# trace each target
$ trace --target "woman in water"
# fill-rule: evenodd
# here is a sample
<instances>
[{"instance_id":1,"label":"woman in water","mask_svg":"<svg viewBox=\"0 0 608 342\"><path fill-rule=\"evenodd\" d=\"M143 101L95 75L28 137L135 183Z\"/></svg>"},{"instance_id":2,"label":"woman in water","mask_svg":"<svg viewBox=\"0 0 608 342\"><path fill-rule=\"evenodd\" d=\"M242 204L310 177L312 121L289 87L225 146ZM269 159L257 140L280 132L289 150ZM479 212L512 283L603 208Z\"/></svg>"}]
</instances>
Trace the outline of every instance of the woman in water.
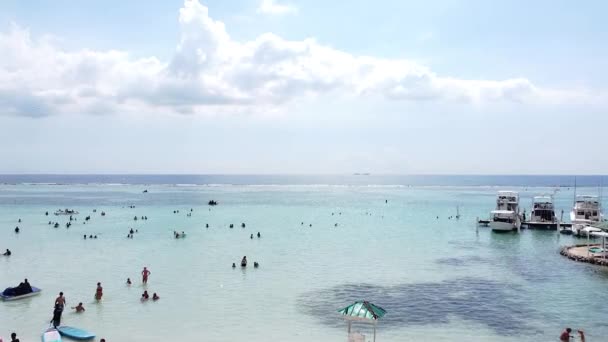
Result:
<instances>
[{"instance_id":1,"label":"woman in water","mask_svg":"<svg viewBox=\"0 0 608 342\"><path fill-rule=\"evenodd\" d=\"M99 283L98 281L95 295L95 299L98 301L100 301L102 299L103 293L103 289L100 282Z\"/></svg>"}]
</instances>

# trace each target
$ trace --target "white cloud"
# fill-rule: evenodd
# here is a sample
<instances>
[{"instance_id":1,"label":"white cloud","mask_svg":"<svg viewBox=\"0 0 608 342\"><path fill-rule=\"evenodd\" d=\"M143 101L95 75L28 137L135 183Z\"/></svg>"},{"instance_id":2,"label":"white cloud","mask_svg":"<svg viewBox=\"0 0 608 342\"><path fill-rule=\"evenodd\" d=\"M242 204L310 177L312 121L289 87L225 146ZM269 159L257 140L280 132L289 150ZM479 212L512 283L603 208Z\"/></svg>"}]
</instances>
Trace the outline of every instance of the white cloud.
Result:
<instances>
[{"instance_id":1,"label":"white cloud","mask_svg":"<svg viewBox=\"0 0 608 342\"><path fill-rule=\"evenodd\" d=\"M295 6L288 4L281 4L274 0L262 0L258 8L258 13L271 14L279 15L282 14L295 13L299 10Z\"/></svg>"},{"instance_id":2,"label":"white cloud","mask_svg":"<svg viewBox=\"0 0 608 342\"><path fill-rule=\"evenodd\" d=\"M251 41L237 42L230 37L222 22L212 19L208 14L208 9L196 0L186 0L179 16L181 37L174 54L169 61L161 61L155 57L133 58L127 52L119 51L65 50L49 37L33 38L27 30L15 25L8 31L0 34L0 114L19 115L37 117L60 113L89 113L134 112L211 113L216 114L251 111L276 107L298 98L327 94L345 97L370 96L382 96L388 100L413 101L453 101L483 104L498 102L542 103L567 103L571 101L589 102L601 98L579 90L555 90L540 88L524 78L501 80L468 80L438 75L423 65L404 59L388 59L353 55L321 44L313 39L289 41L270 33L263 34Z\"/></svg>"}]
</instances>

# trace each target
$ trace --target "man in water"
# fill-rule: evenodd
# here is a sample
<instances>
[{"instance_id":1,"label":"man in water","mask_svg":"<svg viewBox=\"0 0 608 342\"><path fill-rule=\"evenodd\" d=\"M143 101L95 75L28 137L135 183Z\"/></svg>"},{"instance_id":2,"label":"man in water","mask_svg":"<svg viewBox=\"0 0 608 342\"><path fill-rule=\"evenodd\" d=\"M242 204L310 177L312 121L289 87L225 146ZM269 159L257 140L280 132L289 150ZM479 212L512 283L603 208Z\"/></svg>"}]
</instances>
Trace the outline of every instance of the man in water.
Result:
<instances>
[{"instance_id":1,"label":"man in water","mask_svg":"<svg viewBox=\"0 0 608 342\"><path fill-rule=\"evenodd\" d=\"M570 329L572 328L566 328L562 333L560 336L560 342L569 342L571 337L570 334L572 330Z\"/></svg>"},{"instance_id":2,"label":"man in water","mask_svg":"<svg viewBox=\"0 0 608 342\"><path fill-rule=\"evenodd\" d=\"M98 281L95 295L95 299L98 301L100 301L102 299L103 293L103 289L100 282L99 283Z\"/></svg>"},{"instance_id":3,"label":"man in water","mask_svg":"<svg viewBox=\"0 0 608 342\"><path fill-rule=\"evenodd\" d=\"M85 311L85 309L82 302L80 302L76 307L72 307L72 309L75 309L77 313L80 313Z\"/></svg>"},{"instance_id":4,"label":"man in water","mask_svg":"<svg viewBox=\"0 0 608 342\"><path fill-rule=\"evenodd\" d=\"M55 301L55 305L59 305L61 309L62 312L64 307L66 303L66 300L63 294L63 292L60 292L59 296L57 297Z\"/></svg>"},{"instance_id":5,"label":"man in water","mask_svg":"<svg viewBox=\"0 0 608 342\"><path fill-rule=\"evenodd\" d=\"M19 342L21 341L17 338L17 334L14 332L12 333L11 334L11 342Z\"/></svg>"},{"instance_id":6,"label":"man in water","mask_svg":"<svg viewBox=\"0 0 608 342\"><path fill-rule=\"evenodd\" d=\"M147 268L148 267L144 267L142 271L142 282L147 285L148 277L151 273Z\"/></svg>"},{"instance_id":7,"label":"man in water","mask_svg":"<svg viewBox=\"0 0 608 342\"><path fill-rule=\"evenodd\" d=\"M6 252L2 255L6 256L10 256L12 254L10 250L8 249L6 249Z\"/></svg>"}]
</instances>

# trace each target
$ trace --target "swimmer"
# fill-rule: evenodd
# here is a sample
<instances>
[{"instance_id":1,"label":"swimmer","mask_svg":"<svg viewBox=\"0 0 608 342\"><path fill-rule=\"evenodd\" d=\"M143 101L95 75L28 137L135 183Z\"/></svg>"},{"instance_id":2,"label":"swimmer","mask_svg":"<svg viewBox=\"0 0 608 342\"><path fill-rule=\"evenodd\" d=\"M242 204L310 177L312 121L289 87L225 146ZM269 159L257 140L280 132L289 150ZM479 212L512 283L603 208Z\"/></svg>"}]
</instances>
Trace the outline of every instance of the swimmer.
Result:
<instances>
[{"instance_id":1,"label":"swimmer","mask_svg":"<svg viewBox=\"0 0 608 342\"><path fill-rule=\"evenodd\" d=\"M246 267L247 265L247 261L246 256L244 256L241 261L241 267Z\"/></svg>"},{"instance_id":2,"label":"swimmer","mask_svg":"<svg viewBox=\"0 0 608 342\"><path fill-rule=\"evenodd\" d=\"M257 235L258 238L262 237L261 236L260 232L258 232Z\"/></svg>"},{"instance_id":3,"label":"swimmer","mask_svg":"<svg viewBox=\"0 0 608 342\"><path fill-rule=\"evenodd\" d=\"M256 260L254 263L254 268L258 268L259 266L259 264Z\"/></svg>"},{"instance_id":4,"label":"swimmer","mask_svg":"<svg viewBox=\"0 0 608 342\"><path fill-rule=\"evenodd\" d=\"M209 228L209 224L206 224L206 228Z\"/></svg>"},{"instance_id":5,"label":"swimmer","mask_svg":"<svg viewBox=\"0 0 608 342\"><path fill-rule=\"evenodd\" d=\"M161 298L155 293L153 293L153 295L152 299L155 301Z\"/></svg>"},{"instance_id":6,"label":"swimmer","mask_svg":"<svg viewBox=\"0 0 608 342\"><path fill-rule=\"evenodd\" d=\"M10 256L12 254L10 250L8 249L7 248L5 253L2 254L5 256Z\"/></svg>"},{"instance_id":7,"label":"swimmer","mask_svg":"<svg viewBox=\"0 0 608 342\"><path fill-rule=\"evenodd\" d=\"M98 281L95 295L95 299L98 301L100 301L102 299L103 293L103 289L100 282L99 283Z\"/></svg>"},{"instance_id":8,"label":"swimmer","mask_svg":"<svg viewBox=\"0 0 608 342\"><path fill-rule=\"evenodd\" d=\"M234 262L232 265L232 268L235 268L236 266Z\"/></svg>"},{"instance_id":9,"label":"swimmer","mask_svg":"<svg viewBox=\"0 0 608 342\"><path fill-rule=\"evenodd\" d=\"M246 227L245 223L242 223L241 226L243 228L245 228Z\"/></svg>"},{"instance_id":10,"label":"swimmer","mask_svg":"<svg viewBox=\"0 0 608 342\"><path fill-rule=\"evenodd\" d=\"M148 295L147 291L143 291L145 292L143 293L141 299L142 301L147 300L149 299L149 295Z\"/></svg>"},{"instance_id":11,"label":"swimmer","mask_svg":"<svg viewBox=\"0 0 608 342\"><path fill-rule=\"evenodd\" d=\"M75 307L73 307L71 308L76 310L76 313L80 313L86 311L84 307L82 302L81 302Z\"/></svg>"},{"instance_id":12,"label":"swimmer","mask_svg":"<svg viewBox=\"0 0 608 342\"><path fill-rule=\"evenodd\" d=\"M85 235L83 236L85 241L87 238L86 234L83 234Z\"/></svg>"},{"instance_id":13,"label":"swimmer","mask_svg":"<svg viewBox=\"0 0 608 342\"><path fill-rule=\"evenodd\" d=\"M127 278L126 284L130 286L132 283L130 279L131 278Z\"/></svg>"},{"instance_id":14,"label":"swimmer","mask_svg":"<svg viewBox=\"0 0 608 342\"><path fill-rule=\"evenodd\" d=\"M9 342L19 342L21 341L17 338L17 334L14 332L12 333L11 334L11 341Z\"/></svg>"},{"instance_id":15,"label":"swimmer","mask_svg":"<svg viewBox=\"0 0 608 342\"><path fill-rule=\"evenodd\" d=\"M19 223L21 223L21 219L19 217L18 222Z\"/></svg>"},{"instance_id":16,"label":"swimmer","mask_svg":"<svg viewBox=\"0 0 608 342\"><path fill-rule=\"evenodd\" d=\"M251 234L250 237L250 239L253 239L253 234Z\"/></svg>"},{"instance_id":17,"label":"swimmer","mask_svg":"<svg viewBox=\"0 0 608 342\"><path fill-rule=\"evenodd\" d=\"M144 267L141 273L142 275L142 282L147 285L148 277L151 273L147 268L148 267Z\"/></svg>"},{"instance_id":18,"label":"swimmer","mask_svg":"<svg viewBox=\"0 0 608 342\"><path fill-rule=\"evenodd\" d=\"M14 231L16 232L14 233L19 233L20 231L19 227L17 226Z\"/></svg>"},{"instance_id":19,"label":"swimmer","mask_svg":"<svg viewBox=\"0 0 608 342\"><path fill-rule=\"evenodd\" d=\"M97 235L96 236L95 234L94 239L97 239Z\"/></svg>"}]
</instances>

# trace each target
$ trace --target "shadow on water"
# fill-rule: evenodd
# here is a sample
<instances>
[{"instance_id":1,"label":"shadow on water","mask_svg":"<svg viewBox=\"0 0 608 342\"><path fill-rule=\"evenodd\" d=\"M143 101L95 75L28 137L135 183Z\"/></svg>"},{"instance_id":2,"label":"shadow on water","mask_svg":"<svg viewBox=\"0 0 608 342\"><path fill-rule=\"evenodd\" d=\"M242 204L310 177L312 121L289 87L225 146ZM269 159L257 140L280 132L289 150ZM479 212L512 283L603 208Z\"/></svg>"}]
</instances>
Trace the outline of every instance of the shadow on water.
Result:
<instances>
[{"instance_id":1,"label":"shadow on water","mask_svg":"<svg viewBox=\"0 0 608 342\"><path fill-rule=\"evenodd\" d=\"M298 298L298 304L305 314L318 318L320 323L343 330L345 324L336 311L355 301L365 299L387 309L387 314L382 320L383 329L396 329L408 326L438 324L447 324L454 317L487 326L498 334L507 336L539 332L526 322L538 315L527 305L521 288L516 285L499 283L490 280L474 278L463 278L434 283L403 284L395 286L381 286L369 284L348 284L306 293Z\"/></svg>"}]
</instances>

